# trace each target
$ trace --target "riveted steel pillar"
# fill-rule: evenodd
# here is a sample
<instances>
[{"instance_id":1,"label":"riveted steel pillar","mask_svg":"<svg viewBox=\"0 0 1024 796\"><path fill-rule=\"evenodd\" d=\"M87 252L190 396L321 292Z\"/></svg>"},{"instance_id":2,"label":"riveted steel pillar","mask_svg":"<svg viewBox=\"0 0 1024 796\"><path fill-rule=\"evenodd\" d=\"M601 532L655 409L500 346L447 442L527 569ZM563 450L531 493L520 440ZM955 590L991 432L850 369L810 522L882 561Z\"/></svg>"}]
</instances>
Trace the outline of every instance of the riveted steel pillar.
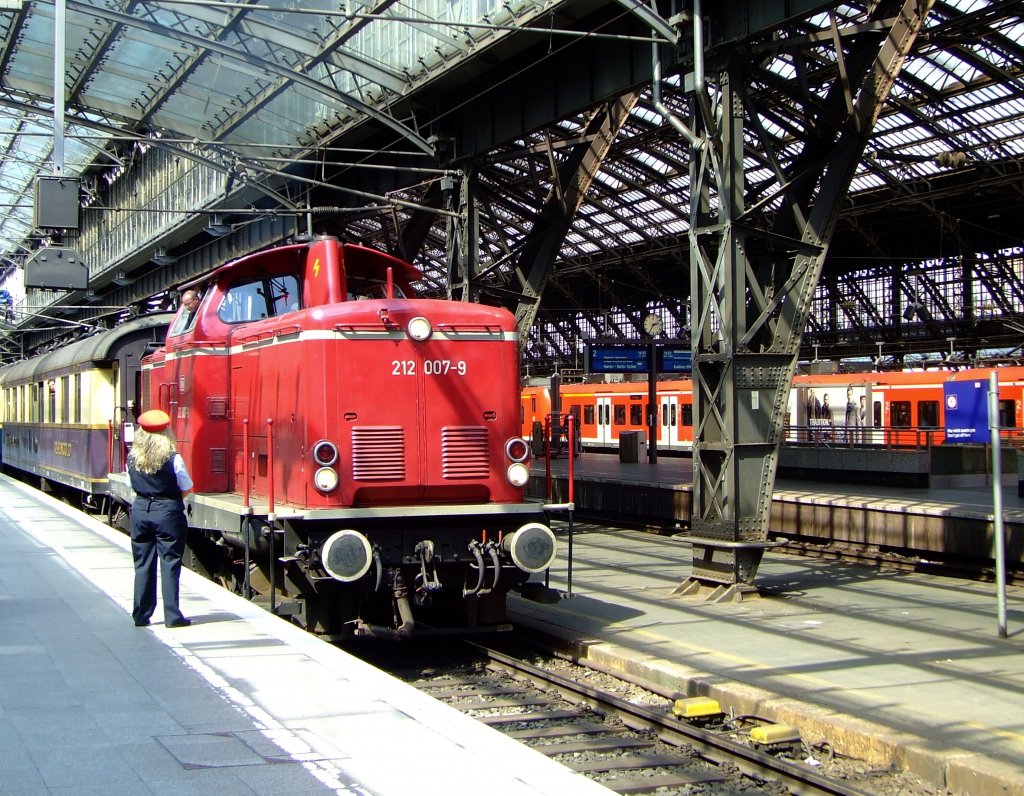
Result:
<instances>
[{"instance_id":1,"label":"riveted steel pillar","mask_svg":"<svg viewBox=\"0 0 1024 796\"><path fill-rule=\"evenodd\" d=\"M694 385L693 494L691 536L694 551L692 573L674 592L723 601L757 593L753 581L768 539L768 523L785 411L803 330L840 209L873 126L901 66L932 6L931 0L881 0L871 8L872 21L890 26L881 43L861 42L843 54L847 80L838 80L808 124L820 131L835 131L830 139L820 137L785 169L757 116L757 108L743 108L742 70L729 64L718 74L717 108L712 108L699 78L691 128L691 217L690 236ZM751 211L744 206L744 118L752 120L747 133L755 136L778 174L778 210L769 215L763 198Z\"/></svg>"}]
</instances>

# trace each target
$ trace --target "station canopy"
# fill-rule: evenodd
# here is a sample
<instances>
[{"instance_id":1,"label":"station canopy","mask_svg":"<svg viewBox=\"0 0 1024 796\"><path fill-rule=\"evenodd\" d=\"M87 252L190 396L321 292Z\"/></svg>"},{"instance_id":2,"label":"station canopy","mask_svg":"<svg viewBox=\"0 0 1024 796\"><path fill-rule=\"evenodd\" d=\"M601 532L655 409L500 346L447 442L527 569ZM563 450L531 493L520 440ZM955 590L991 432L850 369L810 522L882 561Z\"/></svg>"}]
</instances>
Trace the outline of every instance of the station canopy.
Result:
<instances>
[{"instance_id":1,"label":"station canopy","mask_svg":"<svg viewBox=\"0 0 1024 796\"><path fill-rule=\"evenodd\" d=\"M581 5L567 0L433 0L333 2L326 0L271 0L253 3L188 0L65 0L65 174L112 178L152 141L202 144L220 163L258 164L266 175L308 155L338 132L371 120L412 152L429 153L430 108L412 108L400 100L500 41L565 22L558 11ZM958 203L963 212L974 202L978 219L991 217L1005 187L1019 197L1024 113L1021 3L1002 0L939 0L889 99L851 189L851 208L911 200L905 186L922 185L953 168L966 169L990 195ZM655 109L649 89L631 111L561 246L558 268L586 270L605 257L621 258L631 249L686 248L689 149ZM53 81L56 6L45 2L4 0L0 9L0 152L0 254L10 265L39 242L33 226L33 191L37 176L54 174ZM509 252L530 228L538 194L551 187L549 153L580 134L583 116L565 118L509 144L523 156L496 160L479 177L495 198L481 235L481 257L499 279ZM786 91L825 92L824 75L836 65L828 33L864 19L865 3L835 3L787 24L775 37L817 37L823 43L797 80L797 65L784 49L766 60L753 91L773 110L762 120L786 163L796 157L808 133ZM428 235L418 261L430 290L442 291L448 275L442 221ZM380 220L351 219L351 236L371 245L384 239ZM668 75L663 86L666 104L685 115L687 108L679 77ZM747 183L772 179L772 167L758 152L749 153ZM413 181L391 197L416 202L423 194ZM635 14L643 2L616 0L617 14ZM391 208L399 223L410 215L403 204ZM547 143L546 151L530 156L531 144Z\"/></svg>"}]
</instances>

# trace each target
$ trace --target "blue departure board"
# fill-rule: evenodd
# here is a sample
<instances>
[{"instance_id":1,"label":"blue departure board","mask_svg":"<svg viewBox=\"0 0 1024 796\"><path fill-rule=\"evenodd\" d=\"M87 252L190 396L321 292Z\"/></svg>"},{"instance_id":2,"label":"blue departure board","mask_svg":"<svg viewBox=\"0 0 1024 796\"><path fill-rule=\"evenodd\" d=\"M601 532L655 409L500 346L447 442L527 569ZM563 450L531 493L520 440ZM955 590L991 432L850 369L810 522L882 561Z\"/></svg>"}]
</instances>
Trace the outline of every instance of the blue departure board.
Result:
<instances>
[{"instance_id":1,"label":"blue departure board","mask_svg":"<svg viewBox=\"0 0 1024 796\"><path fill-rule=\"evenodd\" d=\"M649 345L638 345L590 344L588 348L588 369L590 373L636 373L649 371Z\"/></svg>"}]
</instances>

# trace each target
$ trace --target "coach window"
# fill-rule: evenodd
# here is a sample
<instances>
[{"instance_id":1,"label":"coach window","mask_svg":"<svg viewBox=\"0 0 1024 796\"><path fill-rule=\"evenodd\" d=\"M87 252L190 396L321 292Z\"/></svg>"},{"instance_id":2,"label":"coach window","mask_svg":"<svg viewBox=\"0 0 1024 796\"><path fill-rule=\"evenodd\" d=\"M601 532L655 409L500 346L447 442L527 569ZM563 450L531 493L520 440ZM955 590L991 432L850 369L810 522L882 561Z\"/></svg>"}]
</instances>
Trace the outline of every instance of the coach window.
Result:
<instances>
[{"instance_id":1,"label":"coach window","mask_svg":"<svg viewBox=\"0 0 1024 796\"><path fill-rule=\"evenodd\" d=\"M999 423L1001 429L1011 429L1017 427L1015 415L1015 403L1013 399L1005 400L1000 399L999 402Z\"/></svg>"},{"instance_id":2,"label":"coach window","mask_svg":"<svg viewBox=\"0 0 1024 796\"><path fill-rule=\"evenodd\" d=\"M595 407L592 405L585 405L584 408L583 418L583 422L589 425L593 425L595 422Z\"/></svg>"},{"instance_id":3,"label":"coach window","mask_svg":"<svg viewBox=\"0 0 1024 796\"><path fill-rule=\"evenodd\" d=\"M61 421L66 424L70 422L70 406L71 402L70 377L66 375L61 378Z\"/></svg>"},{"instance_id":4,"label":"coach window","mask_svg":"<svg viewBox=\"0 0 1024 796\"><path fill-rule=\"evenodd\" d=\"M911 427L911 403L908 401L892 401L890 407L891 427Z\"/></svg>"},{"instance_id":5,"label":"coach window","mask_svg":"<svg viewBox=\"0 0 1024 796\"><path fill-rule=\"evenodd\" d=\"M683 404L681 410L681 415L682 425L685 427L692 427L693 423L693 417L692 404Z\"/></svg>"},{"instance_id":6,"label":"coach window","mask_svg":"<svg viewBox=\"0 0 1024 796\"><path fill-rule=\"evenodd\" d=\"M581 406L578 404L572 404L569 409L569 413L573 418L573 432L574 436L578 441L579 437L581 424Z\"/></svg>"},{"instance_id":7,"label":"coach window","mask_svg":"<svg viewBox=\"0 0 1024 796\"><path fill-rule=\"evenodd\" d=\"M939 428L939 401L918 401L918 426L922 428Z\"/></svg>"},{"instance_id":8,"label":"coach window","mask_svg":"<svg viewBox=\"0 0 1024 796\"><path fill-rule=\"evenodd\" d=\"M618 404L614 406L614 420L613 425L625 425L626 417L626 406L623 404Z\"/></svg>"},{"instance_id":9,"label":"coach window","mask_svg":"<svg viewBox=\"0 0 1024 796\"><path fill-rule=\"evenodd\" d=\"M57 418L57 386L55 380L51 379L46 381L47 399L47 411L46 422L56 422Z\"/></svg>"},{"instance_id":10,"label":"coach window","mask_svg":"<svg viewBox=\"0 0 1024 796\"><path fill-rule=\"evenodd\" d=\"M81 373L74 373L74 423L82 423L82 398Z\"/></svg>"},{"instance_id":11,"label":"coach window","mask_svg":"<svg viewBox=\"0 0 1024 796\"><path fill-rule=\"evenodd\" d=\"M643 425L643 419L642 404L636 403L630 403L630 425L639 426Z\"/></svg>"}]
</instances>

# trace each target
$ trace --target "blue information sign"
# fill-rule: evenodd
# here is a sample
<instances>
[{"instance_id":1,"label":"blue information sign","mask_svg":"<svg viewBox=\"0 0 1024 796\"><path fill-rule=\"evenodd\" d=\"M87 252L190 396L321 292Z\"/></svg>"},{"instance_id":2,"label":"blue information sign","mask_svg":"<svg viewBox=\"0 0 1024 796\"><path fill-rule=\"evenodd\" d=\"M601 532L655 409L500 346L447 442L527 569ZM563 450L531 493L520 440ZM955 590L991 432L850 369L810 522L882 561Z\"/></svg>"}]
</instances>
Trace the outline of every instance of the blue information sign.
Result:
<instances>
[{"instance_id":1,"label":"blue information sign","mask_svg":"<svg viewBox=\"0 0 1024 796\"><path fill-rule=\"evenodd\" d=\"M692 351L689 346L683 347L666 345L658 348L658 357L659 373L692 373Z\"/></svg>"},{"instance_id":2,"label":"blue information sign","mask_svg":"<svg viewBox=\"0 0 1024 796\"><path fill-rule=\"evenodd\" d=\"M990 433L988 427L988 384L984 381L950 381L944 383L945 419L945 434L947 442L982 443L990 441Z\"/></svg>"},{"instance_id":3,"label":"blue information sign","mask_svg":"<svg viewBox=\"0 0 1024 796\"><path fill-rule=\"evenodd\" d=\"M649 372L649 346L643 345L611 345L591 344L588 349L588 364L590 373L622 373Z\"/></svg>"}]
</instances>

